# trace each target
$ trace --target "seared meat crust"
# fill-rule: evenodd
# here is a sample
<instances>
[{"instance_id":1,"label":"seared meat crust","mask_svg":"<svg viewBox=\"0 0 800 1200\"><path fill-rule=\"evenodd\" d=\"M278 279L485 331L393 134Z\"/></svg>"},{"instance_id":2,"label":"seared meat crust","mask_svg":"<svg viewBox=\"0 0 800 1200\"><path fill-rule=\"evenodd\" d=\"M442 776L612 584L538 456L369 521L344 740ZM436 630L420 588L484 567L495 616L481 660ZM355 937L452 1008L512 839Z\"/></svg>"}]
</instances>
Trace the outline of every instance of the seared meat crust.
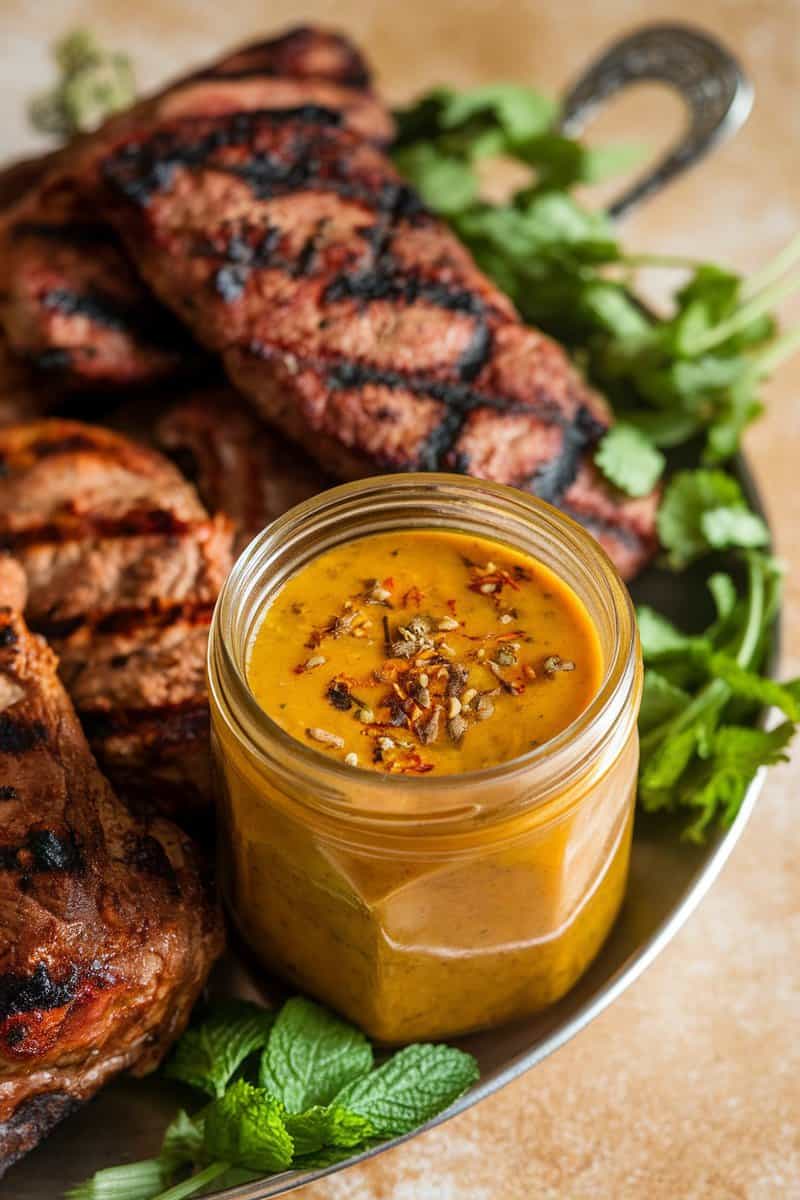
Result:
<instances>
[{"instance_id":1,"label":"seared meat crust","mask_svg":"<svg viewBox=\"0 0 800 1200\"><path fill-rule=\"evenodd\" d=\"M235 549L237 553L274 519L295 505L332 485L332 481L322 473L317 464L263 423L252 408L230 388L223 385L216 389L197 391L165 412L155 427L155 443L174 459L183 472L195 485L205 506L212 512L222 511L233 520L236 531Z\"/></svg>"},{"instance_id":2,"label":"seared meat crust","mask_svg":"<svg viewBox=\"0 0 800 1200\"><path fill-rule=\"evenodd\" d=\"M110 119L98 133L81 139L61 153L43 178L9 216L0 243L0 318L15 352L64 383L135 385L175 373L180 367L197 367L200 355L174 320L144 289L111 231L87 209L77 185L86 162L107 139L117 137L141 120L193 114L215 114L262 107L291 107L308 99L342 113L343 119L364 136L385 142L393 130L387 111L368 90L368 71L357 52L344 37L300 28L275 39L245 47L167 87L163 92Z\"/></svg>"},{"instance_id":3,"label":"seared meat crust","mask_svg":"<svg viewBox=\"0 0 800 1200\"><path fill-rule=\"evenodd\" d=\"M379 149L345 127L338 113L307 104L299 109L254 112L144 125L99 162L100 201L147 281L207 348L220 354L230 378L265 417L305 447L323 467L344 478L390 470L455 470L529 489L591 525L627 576L639 568L654 549L655 496L632 505L612 494L589 465L589 453L610 421L603 401L586 387L556 342L521 324L508 300L485 278L453 234L427 211Z\"/></svg>"},{"instance_id":4,"label":"seared meat crust","mask_svg":"<svg viewBox=\"0 0 800 1200\"><path fill-rule=\"evenodd\" d=\"M0 1154L0 1172L33 1146L53 1125L115 1074L129 1067L138 1075L154 1068L186 1024L192 1006L222 945L221 921L190 843L172 824L160 819L145 824L135 821L100 774L56 672L56 658L44 641L29 632L18 610L24 599L24 575L11 559L0 559L0 804L3 816L0 852Z\"/></svg>"},{"instance_id":5,"label":"seared meat crust","mask_svg":"<svg viewBox=\"0 0 800 1200\"><path fill-rule=\"evenodd\" d=\"M44 421L0 430L0 548L14 555L25 570L29 593L26 613L34 629L47 635L61 659L61 673L97 756L121 793L131 800L145 796L156 809L206 804L209 798L208 719L205 673L205 646L213 604L231 564L232 527L226 516L208 517L194 490L163 456L107 430L67 421Z\"/></svg>"}]
</instances>

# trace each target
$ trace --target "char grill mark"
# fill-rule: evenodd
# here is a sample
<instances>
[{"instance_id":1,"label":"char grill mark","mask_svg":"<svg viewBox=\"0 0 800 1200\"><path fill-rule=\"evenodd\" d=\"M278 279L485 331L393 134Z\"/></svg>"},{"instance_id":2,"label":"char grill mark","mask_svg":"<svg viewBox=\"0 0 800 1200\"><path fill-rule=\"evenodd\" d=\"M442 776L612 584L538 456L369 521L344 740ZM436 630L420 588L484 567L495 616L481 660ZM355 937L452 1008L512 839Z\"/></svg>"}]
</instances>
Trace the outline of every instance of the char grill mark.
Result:
<instances>
[{"instance_id":1,"label":"char grill mark","mask_svg":"<svg viewBox=\"0 0 800 1200\"><path fill-rule=\"evenodd\" d=\"M81 185L95 154L141 119L162 113L186 116L268 107L312 110L320 118L350 124L378 144L388 143L392 134L392 118L368 89L369 73L360 55L345 37L302 27L272 40L247 46L171 84L164 91L111 118L97 133L22 172L33 186L22 200L23 184L11 181L4 194L18 206L7 225L6 242L0 257L4 301L0 306L0 317L13 346L33 371L46 372L63 388L93 384L135 384L202 367L203 357L165 310L159 310L138 279L109 227L86 217ZM218 283L231 295L236 295L236 272L222 272Z\"/></svg>"},{"instance_id":2,"label":"char grill mark","mask_svg":"<svg viewBox=\"0 0 800 1200\"><path fill-rule=\"evenodd\" d=\"M94 751L124 792L135 766L157 809L161 782L169 776L169 809L177 813L176 798L183 787L187 811L207 803L210 797L205 650L214 601L231 563L232 529L226 518L208 518L194 490L163 457L106 430L55 420L0 431L0 458L8 468L0 486L0 546L14 553L26 572L30 623L51 640L59 655L61 674L89 734ZM38 735L36 723L18 723L12 710L0 714L0 749L25 753Z\"/></svg>"},{"instance_id":3,"label":"char grill mark","mask_svg":"<svg viewBox=\"0 0 800 1200\"><path fill-rule=\"evenodd\" d=\"M79 984L79 971L74 965L62 981L53 980L45 963L39 962L29 976L13 973L0 974L0 1023L10 1017L30 1013L35 1010L46 1011L62 1007L76 998Z\"/></svg>"},{"instance_id":4,"label":"char grill mark","mask_svg":"<svg viewBox=\"0 0 800 1200\"><path fill-rule=\"evenodd\" d=\"M582 457L598 440L604 429L588 409L582 405L572 422L565 427L562 452L549 462L538 469L532 478L527 482L530 490L541 499L557 506L561 504L565 494L576 478Z\"/></svg>"},{"instance_id":5,"label":"char grill mark","mask_svg":"<svg viewBox=\"0 0 800 1200\"><path fill-rule=\"evenodd\" d=\"M448 230L429 214L379 150L313 106L277 114L268 110L144 125L102 160L98 173L100 202L154 291L181 315L203 345L220 352L230 377L263 414L311 451L322 465L347 478L382 469L451 469L525 487L590 519L635 527L641 550L637 558L623 536L601 538L627 573L637 568L653 548L654 503L635 511L584 467L609 420L603 403L584 385L557 344L523 325ZM267 252L241 254L242 229L272 231Z\"/></svg>"},{"instance_id":6,"label":"char grill mark","mask_svg":"<svg viewBox=\"0 0 800 1200\"><path fill-rule=\"evenodd\" d=\"M84 860L74 832L70 830L62 835L51 829L31 829L23 843L16 846L0 846L0 869L9 871L18 870L29 876L32 873L49 872L74 874L82 872L84 868Z\"/></svg>"},{"instance_id":7,"label":"char grill mark","mask_svg":"<svg viewBox=\"0 0 800 1200\"><path fill-rule=\"evenodd\" d=\"M212 964L222 949L221 922L189 840L167 821L136 822L99 773L57 674L55 657L40 637L31 636L17 608L24 594L22 572L11 559L0 559L0 603L17 633L13 644L0 649L0 676L6 707L20 728L45 728L48 736L21 755L0 748L0 773L6 798L15 800L4 812L4 846L0 851L0 1126L0 1173L39 1140L56 1120L96 1092L111 1077L128 1067L138 1074L154 1068L183 1029Z\"/></svg>"}]
</instances>

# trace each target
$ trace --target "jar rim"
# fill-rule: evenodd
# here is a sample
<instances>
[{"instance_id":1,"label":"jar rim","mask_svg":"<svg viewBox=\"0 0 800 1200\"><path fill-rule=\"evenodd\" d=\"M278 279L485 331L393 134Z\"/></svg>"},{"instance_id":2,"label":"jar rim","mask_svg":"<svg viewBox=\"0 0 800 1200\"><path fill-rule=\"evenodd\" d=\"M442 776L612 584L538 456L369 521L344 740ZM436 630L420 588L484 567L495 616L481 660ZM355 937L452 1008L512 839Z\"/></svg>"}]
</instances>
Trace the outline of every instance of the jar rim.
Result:
<instances>
[{"instance_id":1,"label":"jar rim","mask_svg":"<svg viewBox=\"0 0 800 1200\"><path fill-rule=\"evenodd\" d=\"M221 591L213 615L208 648L208 672L211 697L229 727L248 750L265 759L271 746L299 773L314 774L327 798L353 787L354 780L369 777L369 787L386 796L401 793L446 797L481 785L511 782L523 775L530 784L533 773L550 774L548 793L600 752L601 736L614 724L635 684L638 638L632 600L611 559L599 543L575 520L528 492L472 477L442 473L412 473L368 477L328 489L286 511L251 541L238 558ZM336 522L347 508L360 504L368 506L389 494L410 499L416 493L422 504L450 499L498 508L544 527L578 553L586 570L603 587L613 615L613 644L599 688L585 709L558 734L522 755L481 769L438 776L409 777L349 766L302 743L282 728L258 703L247 681L245 659L249 647L236 654L229 643L237 604L246 603L262 579L270 551L316 521ZM325 804L315 787L313 807L328 807L351 820L354 814L342 804ZM397 530L410 527L398 510ZM423 813L399 818L417 823ZM452 522L442 521L436 527L459 528ZM576 743L584 744L584 755L576 754ZM361 811L358 817L381 816Z\"/></svg>"}]
</instances>

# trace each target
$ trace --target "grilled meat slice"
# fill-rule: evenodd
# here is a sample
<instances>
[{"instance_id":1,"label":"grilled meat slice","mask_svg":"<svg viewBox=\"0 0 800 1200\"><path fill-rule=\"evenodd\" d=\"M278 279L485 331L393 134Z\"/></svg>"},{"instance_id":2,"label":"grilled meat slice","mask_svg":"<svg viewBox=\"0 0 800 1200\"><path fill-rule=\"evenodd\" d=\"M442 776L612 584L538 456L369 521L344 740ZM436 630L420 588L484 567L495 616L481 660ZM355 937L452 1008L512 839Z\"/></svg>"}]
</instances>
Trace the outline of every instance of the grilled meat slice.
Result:
<instances>
[{"instance_id":1,"label":"grilled meat slice","mask_svg":"<svg viewBox=\"0 0 800 1200\"><path fill-rule=\"evenodd\" d=\"M126 1067L139 1074L154 1068L187 1022L190 1010L222 945L222 924L191 845L179 830L161 818L146 824L134 820L99 772L57 673L55 656L42 639L29 632L20 614L24 593L24 576L13 560L0 558L0 804L3 818L0 839L0 1163L0 1172L33 1146L60 1119Z\"/></svg>"},{"instance_id":2,"label":"grilled meat slice","mask_svg":"<svg viewBox=\"0 0 800 1200\"><path fill-rule=\"evenodd\" d=\"M131 801L147 800L161 810L180 811L206 804L209 798L208 717L205 672L205 645L213 604L231 564L232 529L227 517L208 517L194 490L164 457L108 430L54 419L0 430L0 548L13 554L25 569L29 594L26 612L32 628L48 636L61 661L61 673L99 760L121 793Z\"/></svg>"},{"instance_id":3,"label":"grilled meat slice","mask_svg":"<svg viewBox=\"0 0 800 1200\"><path fill-rule=\"evenodd\" d=\"M198 352L174 318L149 296L107 227L87 217L85 205L67 178L62 185L38 189L15 210L2 242L2 268L0 272L0 316L13 349L32 366L53 374L58 382L76 378L83 384L135 384L175 373L184 359L191 362Z\"/></svg>"},{"instance_id":4,"label":"grilled meat slice","mask_svg":"<svg viewBox=\"0 0 800 1200\"><path fill-rule=\"evenodd\" d=\"M196 392L164 413L155 428L155 443L174 459L183 472L195 485L205 506L211 511L224 511L235 523L237 553L274 519L296 504L331 486L331 481L321 472L316 463L264 424L250 406L230 388L223 386Z\"/></svg>"},{"instance_id":5,"label":"grilled meat slice","mask_svg":"<svg viewBox=\"0 0 800 1200\"><path fill-rule=\"evenodd\" d=\"M345 39L320 31L298 29L273 40L248 46L167 87L162 93L111 119L97 134L81 139L65 151L9 217L0 244L0 317L14 350L61 381L76 384L137 384L175 373L182 366L197 367L198 353L172 317L156 303L139 281L112 232L88 210L76 185L86 162L109 137L117 137L143 119L218 113L264 107L288 107L309 101L341 112L345 121L366 137L385 142L393 128L387 112L368 90L368 72L359 55Z\"/></svg>"},{"instance_id":6,"label":"grilled meat slice","mask_svg":"<svg viewBox=\"0 0 800 1200\"><path fill-rule=\"evenodd\" d=\"M206 347L219 353L231 379L265 417L303 445L324 467L345 478L382 470L449 469L529 489L602 531L604 544L627 575L642 565L654 548L655 496L631 506L610 493L588 466L588 455L610 421L604 403L582 382L558 344L521 324L509 301L479 272L467 251L400 178L382 151L343 126L338 114L308 105L300 109L238 114L144 126L99 162L100 202L147 281Z\"/></svg>"}]
</instances>

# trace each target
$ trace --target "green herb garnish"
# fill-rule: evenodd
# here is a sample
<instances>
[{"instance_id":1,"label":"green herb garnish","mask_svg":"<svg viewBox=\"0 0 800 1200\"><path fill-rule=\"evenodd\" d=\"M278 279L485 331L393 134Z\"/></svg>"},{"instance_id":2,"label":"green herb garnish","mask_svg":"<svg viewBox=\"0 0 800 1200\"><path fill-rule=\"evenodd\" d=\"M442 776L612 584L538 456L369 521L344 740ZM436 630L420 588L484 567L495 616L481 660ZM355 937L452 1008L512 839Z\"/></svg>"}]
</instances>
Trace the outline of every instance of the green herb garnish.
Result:
<instances>
[{"instance_id":1,"label":"green herb garnish","mask_svg":"<svg viewBox=\"0 0 800 1200\"><path fill-rule=\"evenodd\" d=\"M53 56L61 77L59 83L51 90L34 97L29 106L29 117L34 127L41 132L66 139L78 133L91 131L98 127L106 117L129 106L134 101L136 90L133 72L129 57L121 53L103 51L89 31L77 29L54 44Z\"/></svg>"},{"instance_id":2,"label":"green herb garnish","mask_svg":"<svg viewBox=\"0 0 800 1200\"><path fill-rule=\"evenodd\" d=\"M522 315L568 346L591 382L609 398L619 421L599 441L594 461L608 482L632 498L649 494L666 469L665 451L702 438L704 466L679 472L667 483L657 521L667 564L677 571L713 552L750 550L748 594L741 600L732 577L716 573L709 582L720 616L702 638L687 638L651 609L639 612L647 668L641 717L642 755L640 802L646 809L693 809L688 835L699 840L712 822L731 822L759 765L780 759L797 719L790 690L762 677L780 583L772 560L752 552L769 544L768 530L725 465L737 450L744 427L761 412L759 386L776 365L800 347L800 330L779 337L770 309L799 287L800 236L750 281L714 264L657 256L627 254L606 215L584 208L569 189L630 165L636 154L628 148L594 151L555 132L556 106L533 90L501 86L458 94L441 87L398 115L397 166L417 185L428 204L449 222L483 268L514 301ZM636 271L645 266L682 271L686 279L674 294L671 313L655 315L635 295ZM528 172L526 180L502 203L487 201L482 184L487 158L500 156ZM760 707L774 704L783 709L788 721L772 734L750 727Z\"/></svg>"},{"instance_id":3,"label":"green herb garnish","mask_svg":"<svg viewBox=\"0 0 800 1200\"><path fill-rule=\"evenodd\" d=\"M164 1072L216 1097L192 1117L182 1109L167 1129L159 1157L101 1171L67 1193L68 1200L182 1200L213 1184L219 1189L266 1174L328 1165L396 1135L406 1133L440 1113L478 1080L478 1067L471 1055L445 1045L410 1045L375 1068L372 1047L358 1030L311 1001L298 997L288 1000L277 1016L246 1003L220 1008L181 1037ZM253 1055L264 1047L257 1070Z\"/></svg>"}]
</instances>

